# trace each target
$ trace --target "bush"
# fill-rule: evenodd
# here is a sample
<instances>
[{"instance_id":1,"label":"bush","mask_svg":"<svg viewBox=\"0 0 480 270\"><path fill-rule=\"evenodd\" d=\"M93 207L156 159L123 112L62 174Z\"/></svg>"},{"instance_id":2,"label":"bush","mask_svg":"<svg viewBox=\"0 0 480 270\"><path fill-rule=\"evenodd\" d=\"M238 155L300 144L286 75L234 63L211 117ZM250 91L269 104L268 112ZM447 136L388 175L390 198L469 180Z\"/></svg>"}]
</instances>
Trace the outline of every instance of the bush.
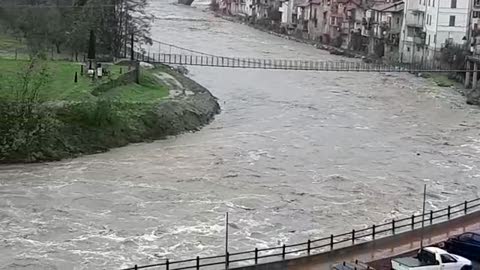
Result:
<instances>
[{"instance_id":1,"label":"bush","mask_svg":"<svg viewBox=\"0 0 480 270\"><path fill-rule=\"evenodd\" d=\"M52 144L55 137L54 135L57 127L57 123L52 116L51 112L44 107L38 95L49 79L49 75L42 61L34 57L27 65L24 70L15 77L6 85L1 85L3 91L10 91L14 94L11 100L5 100L0 103L0 161L7 160L19 160L33 161L39 158L43 158L41 148Z\"/></svg>"}]
</instances>

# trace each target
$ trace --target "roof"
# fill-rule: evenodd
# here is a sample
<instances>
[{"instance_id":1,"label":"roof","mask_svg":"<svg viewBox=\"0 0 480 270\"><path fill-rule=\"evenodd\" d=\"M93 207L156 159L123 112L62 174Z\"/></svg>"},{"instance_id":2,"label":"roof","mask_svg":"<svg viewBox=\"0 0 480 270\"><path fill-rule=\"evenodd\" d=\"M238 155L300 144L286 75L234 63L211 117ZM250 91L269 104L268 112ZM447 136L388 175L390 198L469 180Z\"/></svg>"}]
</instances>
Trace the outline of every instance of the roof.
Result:
<instances>
[{"instance_id":1,"label":"roof","mask_svg":"<svg viewBox=\"0 0 480 270\"><path fill-rule=\"evenodd\" d=\"M374 5L371 9L373 10L385 12L398 12L403 11L404 7L404 2L402 1L398 1L400 2L388 3L382 4L378 4Z\"/></svg>"},{"instance_id":2,"label":"roof","mask_svg":"<svg viewBox=\"0 0 480 270\"><path fill-rule=\"evenodd\" d=\"M432 253L439 254L449 254L448 252L442 249L435 247L426 247L423 249Z\"/></svg>"}]
</instances>

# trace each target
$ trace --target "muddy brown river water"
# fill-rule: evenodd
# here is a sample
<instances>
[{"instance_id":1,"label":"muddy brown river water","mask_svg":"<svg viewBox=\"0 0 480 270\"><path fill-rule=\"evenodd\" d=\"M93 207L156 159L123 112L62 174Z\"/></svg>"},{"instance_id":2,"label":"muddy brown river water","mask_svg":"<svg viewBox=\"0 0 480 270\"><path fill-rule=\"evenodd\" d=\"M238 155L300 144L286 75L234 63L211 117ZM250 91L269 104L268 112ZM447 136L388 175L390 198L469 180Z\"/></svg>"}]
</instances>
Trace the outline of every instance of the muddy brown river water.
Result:
<instances>
[{"instance_id":1,"label":"muddy brown river water","mask_svg":"<svg viewBox=\"0 0 480 270\"><path fill-rule=\"evenodd\" d=\"M166 258L175 259L220 254L224 249L224 212L229 211L232 224L229 248L233 251L302 241L369 225L420 210L423 184L428 183L428 211L479 196L480 162L479 109L464 104L464 98L454 90L435 86L430 81L407 74L310 72L226 69L206 67L190 67L190 75L219 98L223 110L214 122L200 131L150 143L137 144L103 153L55 163L0 166L0 269L109 269L156 262ZM154 0L149 11L157 16L152 32L155 39L204 52L228 56L343 60L310 46L272 36L242 25L222 20L205 11L205 2L192 7L177 6L166 1Z\"/></svg>"}]
</instances>

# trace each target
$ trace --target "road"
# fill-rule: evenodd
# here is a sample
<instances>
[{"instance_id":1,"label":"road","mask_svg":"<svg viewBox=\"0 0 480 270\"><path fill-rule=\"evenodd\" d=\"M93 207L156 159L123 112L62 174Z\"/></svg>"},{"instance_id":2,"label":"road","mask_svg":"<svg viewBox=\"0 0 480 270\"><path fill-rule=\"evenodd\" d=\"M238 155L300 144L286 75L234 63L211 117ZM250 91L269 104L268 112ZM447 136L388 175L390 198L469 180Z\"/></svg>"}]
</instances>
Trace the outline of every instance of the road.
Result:
<instances>
[{"instance_id":1,"label":"road","mask_svg":"<svg viewBox=\"0 0 480 270\"><path fill-rule=\"evenodd\" d=\"M429 81L406 74L327 73L227 69L191 67L191 77L210 89L219 99L223 110L213 123L200 131L149 143L137 144L103 153L55 163L5 166L0 167L0 269L109 269L170 259L217 254L224 251L224 212L231 212L230 250L242 250L295 242L365 226L420 211L423 183L429 184L428 210L479 196L480 168L479 110L464 104L464 98L455 91L434 86ZM204 11L205 2L193 7L178 6L161 0L153 1L149 11L158 16L152 31L155 39L206 52L229 56L315 59L338 61L343 59L312 47L265 34L246 26L225 21Z\"/></svg>"}]
</instances>

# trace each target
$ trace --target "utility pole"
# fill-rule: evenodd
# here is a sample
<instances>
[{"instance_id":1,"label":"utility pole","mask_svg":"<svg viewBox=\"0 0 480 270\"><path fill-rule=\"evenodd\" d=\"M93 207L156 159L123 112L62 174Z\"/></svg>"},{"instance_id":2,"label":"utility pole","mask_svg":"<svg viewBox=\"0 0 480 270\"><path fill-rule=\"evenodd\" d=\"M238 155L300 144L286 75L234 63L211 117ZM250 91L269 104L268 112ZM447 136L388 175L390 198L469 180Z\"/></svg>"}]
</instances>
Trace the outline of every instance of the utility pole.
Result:
<instances>
[{"instance_id":1,"label":"utility pole","mask_svg":"<svg viewBox=\"0 0 480 270\"><path fill-rule=\"evenodd\" d=\"M422 249L423 249L423 245L424 231L425 220L426 204L426 190L427 186L426 184L424 185L423 200L422 218L421 240L420 247Z\"/></svg>"},{"instance_id":2,"label":"utility pole","mask_svg":"<svg viewBox=\"0 0 480 270\"><path fill-rule=\"evenodd\" d=\"M227 212L226 212L225 219L225 269L228 269L228 235L229 217L229 213Z\"/></svg>"}]
</instances>

